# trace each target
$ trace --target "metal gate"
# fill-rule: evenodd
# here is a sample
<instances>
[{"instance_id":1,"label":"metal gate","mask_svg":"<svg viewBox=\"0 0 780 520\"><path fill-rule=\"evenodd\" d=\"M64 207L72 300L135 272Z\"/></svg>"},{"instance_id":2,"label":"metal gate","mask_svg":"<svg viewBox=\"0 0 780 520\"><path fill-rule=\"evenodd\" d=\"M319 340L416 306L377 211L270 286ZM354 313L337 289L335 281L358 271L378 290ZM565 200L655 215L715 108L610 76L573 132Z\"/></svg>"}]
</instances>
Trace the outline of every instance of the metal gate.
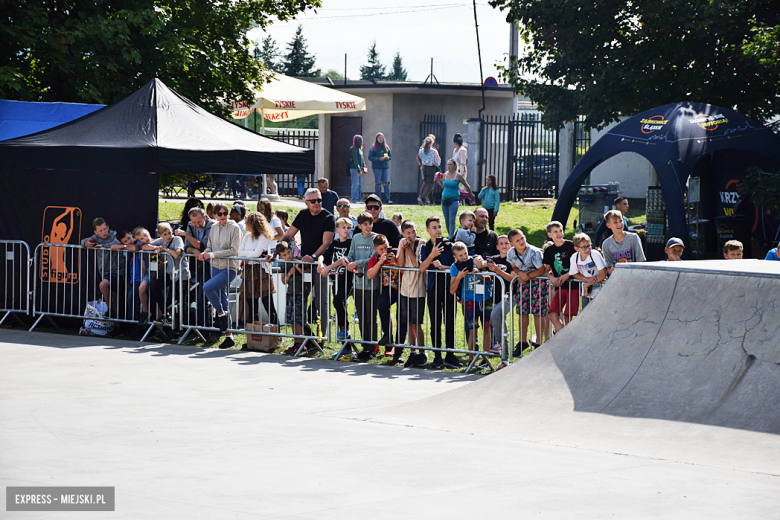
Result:
<instances>
[{"instance_id":1,"label":"metal gate","mask_svg":"<svg viewBox=\"0 0 780 520\"><path fill-rule=\"evenodd\" d=\"M306 180L305 188L316 187L317 175L317 158L318 152L319 130L296 129L292 130L280 130L275 133L270 133L267 128L264 137L304 148L315 150L315 170ZM274 179L278 187L278 194L284 196L297 196L297 176L290 174L276 174Z\"/></svg>"},{"instance_id":2,"label":"metal gate","mask_svg":"<svg viewBox=\"0 0 780 520\"><path fill-rule=\"evenodd\" d=\"M438 150L442 160L440 171L446 171L446 160L444 155L451 149L445 145L449 142L447 136L447 125L444 115L434 115L426 114L424 119L420 124L420 135L419 142L422 146L423 139L432 133L436 139L435 148ZM417 193L420 193L421 184L422 180L421 175L418 175L418 180ZM434 189L430 196L435 203L436 194L439 190Z\"/></svg>"},{"instance_id":3,"label":"metal gate","mask_svg":"<svg viewBox=\"0 0 780 520\"><path fill-rule=\"evenodd\" d=\"M484 186L487 175L495 175L502 200L519 200L523 198L555 198L558 192L559 150L559 135L557 131L545 129L534 113L522 117L516 116L486 116L481 126L481 143L482 159L479 170L479 186Z\"/></svg>"}]
</instances>

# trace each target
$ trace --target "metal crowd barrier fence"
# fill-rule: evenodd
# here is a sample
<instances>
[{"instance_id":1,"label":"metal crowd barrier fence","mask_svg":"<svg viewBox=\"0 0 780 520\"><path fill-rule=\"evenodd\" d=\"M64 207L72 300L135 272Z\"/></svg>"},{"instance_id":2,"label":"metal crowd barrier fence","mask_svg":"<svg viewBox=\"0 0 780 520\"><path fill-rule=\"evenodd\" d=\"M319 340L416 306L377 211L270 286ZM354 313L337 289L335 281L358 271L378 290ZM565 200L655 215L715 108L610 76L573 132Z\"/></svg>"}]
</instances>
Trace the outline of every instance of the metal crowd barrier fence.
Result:
<instances>
[{"instance_id":1,"label":"metal crowd barrier fence","mask_svg":"<svg viewBox=\"0 0 780 520\"><path fill-rule=\"evenodd\" d=\"M30 258L28 245L21 241L0 241L6 256L3 310L7 311L0 323L13 313L31 313L38 318L30 330L35 329L44 317L63 317L83 319L86 305L102 301L108 314L97 319L112 322L148 324L143 341L156 329L184 330L178 342L182 344L191 333L206 341L203 331L220 332L212 299L231 316L228 331L291 339L295 342L286 352L296 356L312 350L323 352L322 344L335 341L338 346L335 359L361 345L365 351L380 344L397 359L405 351L423 353L425 359L412 364L422 365L430 362L425 352L434 352L434 361L444 355L452 361L455 354L470 356L467 371L494 356L505 361L522 355L522 349L541 344L552 335L549 313L556 300L564 305L557 318L566 324L587 304L579 281L571 280L571 287L555 288L545 276L523 282L517 275L510 282L488 270L469 276L481 281L472 288L481 305L462 300L462 289L451 295L449 270L428 269L424 274L415 268L383 266L373 281L364 272L350 273L342 267L323 277L317 270L317 263L276 259L273 266L261 258L229 257L219 261L233 262L237 275L229 275L190 254L181 254L178 260L164 252L116 250L50 243L39 244ZM270 329L258 330L257 324L271 325ZM34 279L33 291L29 291L31 275Z\"/></svg>"},{"instance_id":2,"label":"metal crowd barrier fence","mask_svg":"<svg viewBox=\"0 0 780 520\"><path fill-rule=\"evenodd\" d=\"M330 319L330 303L327 282L316 272L317 262L308 263L298 260L287 261L277 258L274 262L275 268L263 258L234 256L202 261L187 253L195 274L187 284L182 280L179 285L180 300L185 301L184 295L189 295L189 304L181 311L181 326L185 331L178 342L183 343L190 334L197 334L205 342L209 342L201 331L221 332L216 319L217 312L227 311L229 318L227 332L234 332L284 338L292 338L296 341L288 352L296 356L312 349L322 351L322 343L328 336L328 327ZM257 330L257 323L275 326L276 330ZM219 263L225 269L218 269L213 263ZM310 295L314 304L308 305Z\"/></svg>"},{"instance_id":3,"label":"metal crowd barrier fence","mask_svg":"<svg viewBox=\"0 0 780 520\"><path fill-rule=\"evenodd\" d=\"M352 294L357 315L336 308L338 337L341 346L335 357L352 351L352 346L363 345L363 349L373 349L375 344L385 348L385 355L392 355L395 361L399 361L404 350L409 348L409 356L418 356L409 365L426 366L430 361L425 353L434 352L434 362L452 368L460 365L454 354L464 354L469 356L467 372L490 357L507 358L506 349L491 350L493 345L491 328L492 292L497 289L503 294L508 287L501 277L492 272L483 271L469 276L469 280L479 280L472 289L466 289L467 299L475 301L461 301L464 293L450 294L449 270L428 269L424 274L414 267L383 266L377 276L371 281L365 273L340 273L335 277L333 291L337 305L342 305L339 294L346 294L345 300ZM479 368L494 368L488 363L482 363ZM506 319L504 311L500 309L498 317ZM480 326L483 331L481 337L478 333Z\"/></svg>"},{"instance_id":4,"label":"metal crowd barrier fence","mask_svg":"<svg viewBox=\"0 0 780 520\"><path fill-rule=\"evenodd\" d=\"M34 250L34 268L33 312L38 318L30 329L34 330L45 317L57 328L51 317L80 318L90 317L99 322L149 324L143 341L155 327L155 317L159 318L158 324L175 320L177 314L176 295L173 289L175 281L181 273L180 262L167 252L83 247L79 245L41 243ZM96 311L92 316L84 316L89 305Z\"/></svg>"},{"instance_id":5,"label":"metal crowd barrier fence","mask_svg":"<svg viewBox=\"0 0 780 520\"><path fill-rule=\"evenodd\" d=\"M0 311L6 312L0 321L0 325L10 316L17 314L30 314L31 302L30 280L32 263L29 246L24 241L16 240L0 240L0 248L4 261L2 273L3 277L3 299L0 303ZM24 325L17 315L16 317L20 324Z\"/></svg>"}]
</instances>

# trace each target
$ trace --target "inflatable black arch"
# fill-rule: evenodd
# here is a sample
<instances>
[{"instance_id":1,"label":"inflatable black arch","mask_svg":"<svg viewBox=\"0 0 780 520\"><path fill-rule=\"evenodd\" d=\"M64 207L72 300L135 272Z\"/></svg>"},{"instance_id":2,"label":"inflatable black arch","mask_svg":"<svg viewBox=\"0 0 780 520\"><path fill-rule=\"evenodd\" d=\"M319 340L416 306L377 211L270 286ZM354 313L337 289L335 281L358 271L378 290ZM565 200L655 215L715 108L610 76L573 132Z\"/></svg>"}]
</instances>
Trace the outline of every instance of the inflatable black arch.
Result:
<instances>
[{"instance_id":1,"label":"inflatable black arch","mask_svg":"<svg viewBox=\"0 0 780 520\"><path fill-rule=\"evenodd\" d=\"M671 235L682 238L688 247L689 243L684 204L684 192L687 181L697 162L703 157L721 150L740 150L754 153L780 165L780 137L760 123L732 110L704 103L679 102L647 110L622 122L611 129L596 142L577 163L562 187L552 217L566 225L566 221L581 185L594 168L614 155L625 152L634 152L646 158L655 168L663 192Z\"/></svg>"}]
</instances>

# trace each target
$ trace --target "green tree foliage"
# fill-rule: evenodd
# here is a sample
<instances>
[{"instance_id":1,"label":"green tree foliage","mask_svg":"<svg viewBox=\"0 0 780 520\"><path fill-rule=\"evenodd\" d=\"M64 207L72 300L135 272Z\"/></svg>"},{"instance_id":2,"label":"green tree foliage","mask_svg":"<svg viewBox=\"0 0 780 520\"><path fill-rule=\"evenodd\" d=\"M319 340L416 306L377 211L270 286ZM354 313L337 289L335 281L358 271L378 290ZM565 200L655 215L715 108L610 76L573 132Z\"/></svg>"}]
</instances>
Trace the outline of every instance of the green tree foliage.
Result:
<instances>
[{"instance_id":1,"label":"green tree foliage","mask_svg":"<svg viewBox=\"0 0 780 520\"><path fill-rule=\"evenodd\" d=\"M293 39L287 45L288 52L284 57L282 65L282 73L289 76L300 77L318 77L322 72L318 69L314 69L315 61L315 56L308 53L306 41L302 33L302 25L299 25Z\"/></svg>"},{"instance_id":2,"label":"green tree foliage","mask_svg":"<svg viewBox=\"0 0 780 520\"><path fill-rule=\"evenodd\" d=\"M401 56L399 51L397 52L393 59L392 67L391 71L387 77L387 79L391 80L400 81L406 81L407 77L407 72L403 65Z\"/></svg>"},{"instance_id":3,"label":"green tree foliage","mask_svg":"<svg viewBox=\"0 0 780 520\"><path fill-rule=\"evenodd\" d=\"M265 80L266 71L252 56L246 31L255 25L264 29L275 19L288 21L303 10L320 6L320 0L237 0L229 2L214 0L49 0L45 2L7 1L0 4L0 97L14 100L111 103L129 94L155 77L202 106L225 116L228 111L223 102L251 99L253 85Z\"/></svg>"},{"instance_id":4,"label":"green tree foliage","mask_svg":"<svg viewBox=\"0 0 780 520\"><path fill-rule=\"evenodd\" d=\"M329 69L328 71L324 73L323 77L329 78L333 80L342 80L345 78L344 77L341 73L334 69Z\"/></svg>"},{"instance_id":5,"label":"green tree foliage","mask_svg":"<svg viewBox=\"0 0 780 520\"><path fill-rule=\"evenodd\" d=\"M254 50L254 54L255 58L266 66L266 67L275 72L281 72L281 64L277 61L281 55L280 52L276 46L276 41L268 34L262 41L262 46L257 46Z\"/></svg>"},{"instance_id":6,"label":"green tree foliage","mask_svg":"<svg viewBox=\"0 0 780 520\"><path fill-rule=\"evenodd\" d=\"M376 49L376 41L374 41L368 51L368 64L360 67L360 71L361 79L366 80L380 80L385 79L385 66L380 63L378 53Z\"/></svg>"},{"instance_id":7,"label":"green tree foliage","mask_svg":"<svg viewBox=\"0 0 780 520\"><path fill-rule=\"evenodd\" d=\"M758 167L748 168L746 182L749 194L754 203L767 209L775 211L780 210L780 170L767 172L763 171Z\"/></svg>"},{"instance_id":8,"label":"green tree foliage","mask_svg":"<svg viewBox=\"0 0 780 520\"><path fill-rule=\"evenodd\" d=\"M547 126L557 128L582 113L591 127L602 127L622 115L628 116L652 107L679 101L698 101L732 108L765 122L779 112L780 66L778 43L780 32L780 11L775 0L639 0L628 2L616 0L569 0L558 2L531 0L490 0L491 5L507 11L507 20L519 22L523 46L521 55L504 66L502 74L519 92L529 96L544 112L543 120Z\"/></svg>"}]
</instances>

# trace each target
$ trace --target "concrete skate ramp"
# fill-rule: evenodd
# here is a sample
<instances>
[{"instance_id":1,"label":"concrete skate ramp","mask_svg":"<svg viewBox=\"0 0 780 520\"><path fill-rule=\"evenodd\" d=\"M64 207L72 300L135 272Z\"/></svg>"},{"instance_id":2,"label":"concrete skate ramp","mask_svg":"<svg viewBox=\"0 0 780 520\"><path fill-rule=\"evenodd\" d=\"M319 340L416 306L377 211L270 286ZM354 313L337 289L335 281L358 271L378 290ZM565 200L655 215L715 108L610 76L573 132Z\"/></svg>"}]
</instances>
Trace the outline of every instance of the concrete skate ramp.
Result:
<instances>
[{"instance_id":1,"label":"concrete skate ramp","mask_svg":"<svg viewBox=\"0 0 780 520\"><path fill-rule=\"evenodd\" d=\"M742 261L696 261L672 263L621 264L598 297L581 314L544 346L506 369L462 388L405 405L340 414L351 418L387 422L542 442L549 442L709 462L714 446L751 445L751 452L729 449L731 458L748 457L733 465L769 471L780 458L760 459L780 449L780 436L770 435L780 433L780 263L746 260ZM747 430L743 435L724 437L722 429L692 423Z\"/></svg>"},{"instance_id":2,"label":"concrete skate ramp","mask_svg":"<svg viewBox=\"0 0 780 520\"><path fill-rule=\"evenodd\" d=\"M549 343L549 349L572 394L575 411L607 413L620 416L653 418L715 425L780 434L780 267L771 261L719 261L622 265L592 305Z\"/></svg>"}]
</instances>

